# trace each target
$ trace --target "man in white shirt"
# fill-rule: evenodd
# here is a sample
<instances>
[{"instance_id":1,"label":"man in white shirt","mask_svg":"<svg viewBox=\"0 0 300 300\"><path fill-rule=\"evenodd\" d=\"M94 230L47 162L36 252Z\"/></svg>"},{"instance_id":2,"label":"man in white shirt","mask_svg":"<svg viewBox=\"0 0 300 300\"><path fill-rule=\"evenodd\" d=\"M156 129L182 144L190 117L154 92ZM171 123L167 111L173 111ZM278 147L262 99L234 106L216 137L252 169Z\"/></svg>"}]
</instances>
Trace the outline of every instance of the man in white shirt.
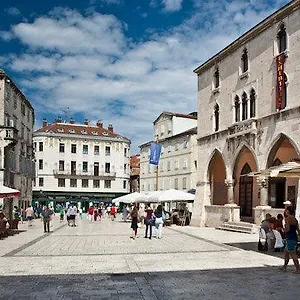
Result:
<instances>
[{"instance_id":1,"label":"man in white shirt","mask_svg":"<svg viewBox=\"0 0 300 300\"><path fill-rule=\"evenodd\" d=\"M32 221L34 217L34 211L32 207L33 206L28 206L30 207L27 207L26 211L25 209L26 218L28 221L28 226L32 226Z\"/></svg>"}]
</instances>

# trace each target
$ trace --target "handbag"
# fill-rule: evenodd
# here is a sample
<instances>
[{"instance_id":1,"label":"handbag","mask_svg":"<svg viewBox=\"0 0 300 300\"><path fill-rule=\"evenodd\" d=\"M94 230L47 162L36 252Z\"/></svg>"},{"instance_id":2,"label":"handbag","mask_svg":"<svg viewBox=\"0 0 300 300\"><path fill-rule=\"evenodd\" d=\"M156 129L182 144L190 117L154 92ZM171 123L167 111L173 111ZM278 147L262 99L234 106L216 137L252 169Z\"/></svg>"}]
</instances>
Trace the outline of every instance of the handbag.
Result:
<instances>
[{"instance_id":1,"label":"handbag","mask_svg":"<svg viewBox=\"0 0 300 300\"><path fill-rule=\"evenodd\" d=\"M162 212L162 220L165 221L166 220L166 216L164 212Z\"/></svg>"}]
</instances>

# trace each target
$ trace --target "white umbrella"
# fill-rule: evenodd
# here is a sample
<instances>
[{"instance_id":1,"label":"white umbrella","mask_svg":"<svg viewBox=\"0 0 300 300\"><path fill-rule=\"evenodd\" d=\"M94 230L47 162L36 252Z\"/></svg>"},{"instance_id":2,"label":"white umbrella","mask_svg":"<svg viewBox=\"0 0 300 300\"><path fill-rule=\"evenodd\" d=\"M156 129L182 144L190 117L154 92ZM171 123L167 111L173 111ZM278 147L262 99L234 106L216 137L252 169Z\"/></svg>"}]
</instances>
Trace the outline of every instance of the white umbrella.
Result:
<instances>
[{"instance_id":1,"label":"white umbrella","mask_svg":"<svg viewBox=\"0 0 300 300\"><path fill-rule=\"evenodd\" d=\"M195 195L188 193L184 191L178 190L170 189L165 191L164 191L157 197L157 201L162 202L170 202L175 201L173 202L186 201L192 201L195 199Z\"/></svg>"},{"instance_id":2,"label":"white umbrella","mask_svg":"<svg viewBox=\"0 0 300 300\"><path fill-rule=\"evenodd\" d=\"M129 194L116 198L111 201L114 203L120 203L120 202L129 204L135 202L136 198L142 195L142 194L138 192L134 192L134 193Z\"/></svg>"},{"instance_id":3,"label":"white umbrella","mask_svg":"<svg viewBox=\"0 0 300 300\"><path fill-rule=\"evenodd\" d=\"M9 187L4 186L0 186L0 198L5 198L16 197L20 196L20 191L15 189L13 189Z\"/></svg>"},{"instance_id":4,"label":"white umbrella","mask_svg":"<svg viewBox=\"0 0 300 300\"><path fill-rule=\"evenodd\" d=\"M158 202L158 196L164 191L150 191L152 192L147 192L142 194L138 197L136 198L135 202L146 202L144 203Z\"/></svg>"}]
</instances>

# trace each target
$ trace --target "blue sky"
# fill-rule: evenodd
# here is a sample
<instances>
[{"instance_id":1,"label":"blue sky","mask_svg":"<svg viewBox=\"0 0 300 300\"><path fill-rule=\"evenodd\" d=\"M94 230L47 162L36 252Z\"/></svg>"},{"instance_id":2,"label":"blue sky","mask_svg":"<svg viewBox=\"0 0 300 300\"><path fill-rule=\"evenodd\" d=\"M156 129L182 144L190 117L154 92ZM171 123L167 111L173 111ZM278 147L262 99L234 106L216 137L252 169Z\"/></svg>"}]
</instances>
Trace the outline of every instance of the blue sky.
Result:
<instances>
[{"instance_id":1,"label":"blue sky","mask_svg":"<svg viewBox=\"0 0 300 300\"><path fill-rule=\"evenodd\" d=\"M58 115L67 118L73 117L77 122L83 122L86 117L93 122L99 119L103 121L105 126L112 123L116 132L126 136L132 140L132 152L138 152L137 145L152 139L153 130L152 123L163 110L187 113L197 110L197 79L192 70L267 16L288 2L287 0L220 0L216 1L188 0L72 0L56 1L14 0L0 3L0 67L6 71L33 104L36 114L36 127L40 127L43 117L52 122Z\"/></svg>"}]
</instances>

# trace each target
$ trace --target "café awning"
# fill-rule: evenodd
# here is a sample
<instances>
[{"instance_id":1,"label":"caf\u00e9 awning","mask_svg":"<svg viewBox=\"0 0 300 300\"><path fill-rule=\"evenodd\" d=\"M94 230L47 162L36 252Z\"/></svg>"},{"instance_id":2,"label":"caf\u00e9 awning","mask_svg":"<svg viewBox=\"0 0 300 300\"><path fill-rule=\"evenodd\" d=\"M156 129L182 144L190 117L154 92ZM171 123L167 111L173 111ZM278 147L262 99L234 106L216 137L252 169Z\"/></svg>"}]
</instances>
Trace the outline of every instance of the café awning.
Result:
<instances>
[{"instance_id":1,"label":"caf\u00e9 awning","mask_svg":"<svg viewBox=\"0 0 300 300\"><path fill-rule=\"evenodd\" d=\"M6 186L0 186L0 198L9 198L16 197L20 196L20 191Z\"/></svg>"},{"instance_id":2,"label":"caf\u00e9 awning","mask_svg":"<svg viewBox=\"0 0 300 300\"><path fill-rule=\"evenodd\" d=\"M132 193L116 198L111 201L114 203L124 203L129 204L135 202L137 198L141 196L142 194L138 192L133 192L135 193Z\"/></svg>"},{"instance_id":3,"label":"caf\u00e9 awning","mask_svg":"<svg viewBox=\"0 0 300 300\"><path fill-rule=\"evenodd\" d=\"M271 167L267 169L259 171L260 172L253 172L243 175L243 176L264 177L283 177L288 178L286 177L295 178L300 178L300 163L295 161L290 162L286 163L280 165Z\"/></svg>"}]
</instances>

